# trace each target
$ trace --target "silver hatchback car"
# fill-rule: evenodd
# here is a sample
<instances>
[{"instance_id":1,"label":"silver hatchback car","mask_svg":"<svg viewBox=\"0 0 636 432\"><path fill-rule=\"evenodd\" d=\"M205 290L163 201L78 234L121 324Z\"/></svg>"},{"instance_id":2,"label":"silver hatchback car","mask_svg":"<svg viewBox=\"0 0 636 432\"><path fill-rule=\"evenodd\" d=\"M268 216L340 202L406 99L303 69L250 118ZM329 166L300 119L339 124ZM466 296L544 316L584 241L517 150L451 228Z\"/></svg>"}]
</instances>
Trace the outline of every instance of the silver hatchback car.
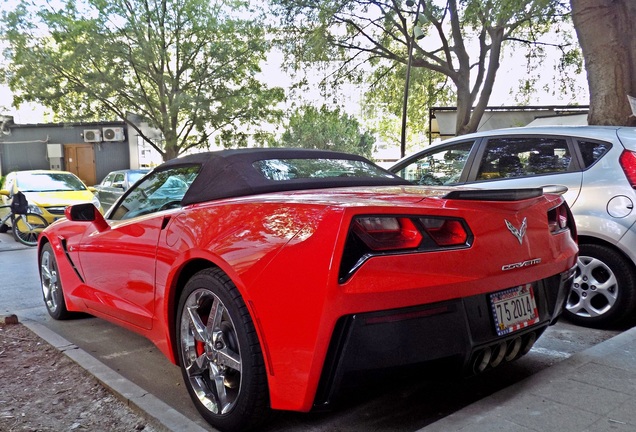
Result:
<instances>
[{"instance_id":1,"label":"silver hatchback car","mask_svg":"<svg viewBox=\"0 0 636 432\"><path fill-rule=\"evenodd\" d=\"M566 303L565 316L573 322L588 326L601 327L617 324L634 313L636 302L636 213L636 128L585 126L552 126L496 130L460 136L435 145L397 162L390 170L415 184L430 185L465 185L472 188L506 188L546 187L551 191L566 190L564 196L571 208L577 225L580 251L578 269L572 290Z\"/></svg>"}]
</instances>

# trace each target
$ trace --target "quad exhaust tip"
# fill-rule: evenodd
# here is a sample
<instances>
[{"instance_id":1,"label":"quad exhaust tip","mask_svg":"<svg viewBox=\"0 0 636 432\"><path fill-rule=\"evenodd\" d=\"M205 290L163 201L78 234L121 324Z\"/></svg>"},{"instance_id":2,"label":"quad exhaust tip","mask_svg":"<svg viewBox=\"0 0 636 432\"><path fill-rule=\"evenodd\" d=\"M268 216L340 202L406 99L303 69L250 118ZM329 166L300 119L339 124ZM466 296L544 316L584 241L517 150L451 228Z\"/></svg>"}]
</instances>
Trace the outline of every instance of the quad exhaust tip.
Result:
<instances>
[{"instance_id":1,"label":"quad exhaust tip","mask_svg":"<svg viewBox=\"0 0 636 432\"><path fill-rule=\"evenodd\" d=\"M537 339L536 333L532 332L506 341L502 341L498 343L479 349L474 356L472 367L473 373L480 373L484 371L488 368L493 368L498 366L503 362L509 362L517 359L528 353L532 348Z\"/></svg>"}]
</instances>

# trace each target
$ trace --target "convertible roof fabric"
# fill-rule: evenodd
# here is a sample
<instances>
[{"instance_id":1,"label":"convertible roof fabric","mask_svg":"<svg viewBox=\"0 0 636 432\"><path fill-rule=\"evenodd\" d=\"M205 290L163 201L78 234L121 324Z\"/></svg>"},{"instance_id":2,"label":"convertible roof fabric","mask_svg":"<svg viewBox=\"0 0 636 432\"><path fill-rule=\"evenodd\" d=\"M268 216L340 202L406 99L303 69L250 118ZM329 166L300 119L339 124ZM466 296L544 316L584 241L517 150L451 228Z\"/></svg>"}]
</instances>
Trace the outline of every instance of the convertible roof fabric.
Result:
<instances>
[{"instance_id":1,"label":"convertible roof fabric","mask_svg":"<svg viewBox=\"0 0 636 432\"><path fill-rule=\"evenodd\" d=\"M409 182L385 170L378 168L386 173L386 177L334 177L298 178L279 181L266 178L253 164L258 161L276 159L341 159L365 162L373 166L377 166L362 156L330 151L306 149L268 148L226 150L194 154L171 160L157 167L155 172L178 166L201 165L200 172L186 193L181 203L186 205L220 199L266 193L286 191L358 186L409 185Z\"/></svg>"}]
</instances>

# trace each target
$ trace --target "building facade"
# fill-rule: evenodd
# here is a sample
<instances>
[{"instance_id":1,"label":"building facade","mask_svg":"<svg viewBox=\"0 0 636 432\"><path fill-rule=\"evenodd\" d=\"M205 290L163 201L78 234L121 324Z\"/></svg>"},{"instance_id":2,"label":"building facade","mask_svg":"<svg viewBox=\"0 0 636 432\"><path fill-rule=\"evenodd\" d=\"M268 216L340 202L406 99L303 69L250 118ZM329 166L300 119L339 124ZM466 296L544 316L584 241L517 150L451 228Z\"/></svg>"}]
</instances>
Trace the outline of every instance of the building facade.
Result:
<instances>
[{"instance_id":1,"label":"building facade","mask_svg":"<svg viewBox=\"0 0 636 432\"><path fill-rule=\"evenodd\" d=\"M128 126L126 122L94 122L47 124L14 124L11 117L5 117L0 124L0 175L5 175L13 171L37 169L49 169L69 171L77 175L89 186L99 183L110 171L131 168L138 168L148 163L140 162L140 155L137 132Z\"/></svg>"}]
</instances>

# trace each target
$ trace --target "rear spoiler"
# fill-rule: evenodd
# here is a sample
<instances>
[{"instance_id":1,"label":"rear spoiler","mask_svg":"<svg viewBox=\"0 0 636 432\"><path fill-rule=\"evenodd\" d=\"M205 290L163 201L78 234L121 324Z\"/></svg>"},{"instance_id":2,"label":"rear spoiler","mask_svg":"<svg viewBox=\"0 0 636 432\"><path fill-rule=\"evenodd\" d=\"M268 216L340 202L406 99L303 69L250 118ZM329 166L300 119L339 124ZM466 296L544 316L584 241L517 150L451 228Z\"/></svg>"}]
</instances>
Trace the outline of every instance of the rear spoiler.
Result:
<instances>
[{"instance_id":1,"label":"rear spoiler","mask_svg":"<svg viewBox=\"0 0 636 432\"><path fill-rule=\"evenodd\" d=\"M443 197L447 199L466 200L497 201L515 201L539 197L543 195L543 188L529 188L525 189L487 189L455 190L450 192Z\"/></svg>"}]
</instances>

